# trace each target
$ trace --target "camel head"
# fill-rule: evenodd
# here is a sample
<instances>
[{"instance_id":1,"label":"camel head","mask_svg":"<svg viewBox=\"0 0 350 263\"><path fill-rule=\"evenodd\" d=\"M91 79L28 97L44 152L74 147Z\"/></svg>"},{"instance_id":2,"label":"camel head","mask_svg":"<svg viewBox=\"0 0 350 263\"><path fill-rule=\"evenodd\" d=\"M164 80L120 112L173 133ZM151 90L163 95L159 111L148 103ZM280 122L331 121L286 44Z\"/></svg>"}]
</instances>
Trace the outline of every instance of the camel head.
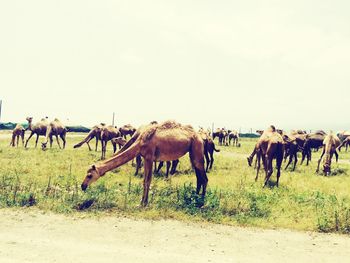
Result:
<instances>
[{"instance_id":1,"label":"camel head","mask_svg":"<svg viewBox=\"0 0 350 263\"><path fill-rule=\"evenodd\" d=\"M325 154L325 155L323 167L323 171L325 176L329 176L331 173L331 155L328 153Z\"/></svg>"},{"instance_id":2,"label":"camel head","mask_svg":"<svg viewBox=\"0 0 350 263\"><path fill-rule=\"evenodd\" d=\"M47 148L47 142L43 142L42 145L42 150L46 150Z\"/></svg>"},{"instance_id":3,"label":"camel head","mask_svg":"<svg viewBox=\"0 0 350 263\"><path fill-rule=\"evenodd\" d=\"M34 117L27 117L26 119L30 124L32 122L33 118Z\"/></svg>"},{"instance_id":4,"label":"camel head","mask_svg":"<svg viewBox=\"0 0 350 263\"><path fill-rule=\"evenodd\" d=\"M98 170L95 166L96 165L92 165L92 167L88 169L87 174L82 184L81 183L81 188L84 192L86 190L89 185L98 180L101 176Z\"/></svg>"}]
</instances>

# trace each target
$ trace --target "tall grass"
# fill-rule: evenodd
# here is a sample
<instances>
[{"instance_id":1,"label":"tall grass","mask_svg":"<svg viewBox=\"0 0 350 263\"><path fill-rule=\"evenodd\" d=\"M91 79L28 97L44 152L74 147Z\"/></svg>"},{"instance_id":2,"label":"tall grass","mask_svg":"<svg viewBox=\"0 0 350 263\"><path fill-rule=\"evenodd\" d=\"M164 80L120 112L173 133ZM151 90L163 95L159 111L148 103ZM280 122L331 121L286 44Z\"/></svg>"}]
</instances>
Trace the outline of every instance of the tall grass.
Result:
<instances>
[{"instance_id":1,"label":"tall grass","mask_svg":"<svg viewBox=\"0 0 350 263\"><path fill-rule=\"evenodd\" d=\"M213 170L209 174L209 187L205 200L195 194L195 177L187 157L182 158L179 167L179 173L167 180L161 175L154 176L151 186L148 209L140 209L139 205L142 193L142 179L133 175L135 168L129 163L109 173L90 187L85 194L79 189L88 166L99 160L100 152L89 152L87 148L72 149L72 145L81 138L69 137L67 150L58 150L57 146L44 152L39 149L34 149L32 144L28 150L8 147L8 140L0 139L0 207L22 207L31 206L60 213L86 213L92 215L98 213L113 213L148 218L174 218L182 220L203 221L227 224L271 228L276 227L327 232L350 233L350 179L348 174L350 153L340 154L341 162L332 164L337 175L326 177L315 174L316 162L319 153L314 153L311 166L298 166L295 172L286 171L282 173L279 188L275 187L262 188L263 171L257 183L254 181L255 173L254 168L248 167L245 158L252 149L255 139L243 139L241 148L229 147L221 147L221 153L217 154Z\"/></svg>"}]
</instances>

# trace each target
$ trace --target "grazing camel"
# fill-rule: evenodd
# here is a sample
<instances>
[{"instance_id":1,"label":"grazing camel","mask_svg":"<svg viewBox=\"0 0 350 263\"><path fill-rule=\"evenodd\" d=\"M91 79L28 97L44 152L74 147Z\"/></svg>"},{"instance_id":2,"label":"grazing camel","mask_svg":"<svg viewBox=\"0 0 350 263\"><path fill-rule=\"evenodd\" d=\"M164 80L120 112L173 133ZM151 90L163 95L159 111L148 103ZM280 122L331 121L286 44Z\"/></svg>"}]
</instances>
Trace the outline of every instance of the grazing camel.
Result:
<instances>
[{"instance_id":1,"label":"grazing camel","mask_svg":"<svg viewBox=\"0 0 350 263\"><path fill-rule=\"evenodd\" d=\"M306 157L307 160L306 165L308 165L311 160L311 149L317 149L323 146L323 142L326 136L324 132L322 131L318 131L317 133L313 133L309 134L306 135L305 142L303 146L302 157L301 163L302 165Z\"/></svg>"},{"instance_id":2,"label":"grazing camel","mask_svg":"<svg viewBox=\"0 0 350 263\"><path fill-rule=\"evenodd\" d=\"M132 138L132 136L136 131L136 130L132 125L128 124L126 125L125 125L119 128L119 131L124 139L128 138L125 136L130 135Z\"/></svg>"},{"instance_id":3,"label":"grazing camel","mask_svg":"<svg viewBox=\"0 0 350 263\"><path fill-rule=\"evenodd\" d=\"M49 126L47 128L46 136L45 140L42 144L42 150L44 150L47 148L47 144L49 140L50 142L50 148L52 148L53 138L51 137L55 136L56 138L57 143L60 149L61 149L60 141L59 140L58 136L62 139L63 143L63 149L65 149L66 141L66 137L67 129L57 118L53 120L55 121L50 122Z\"/></svg>"},{"instance_id":4,"label":"grazing camel","mask_svg":"<svg viewBox=\"0 0 350 263\"><path fill-rule=\"evenodd\" d=\"M198 132L202 139L204 144L204 154L206 162L206 171L207 173L210 168L211 170L214 162L214 158L213 156L214 154L214 150L215 152L219 152L221 151L215 148L215 144L209 133L204 131L203 129L200 129L199 132Z\"/></svg>"},{"instance_id":5,"label":"grazing camel","mask_svg":"<svg viewBox=\"0 0 350 263\"><path fill-rule=\"evenodd\" d=\"M272 161L276 158L277 177L276 186L278 186L279 182L281 166L283 159L284 149L284 145L282 136L278 133L272 124L261 136L258 141L256 145L254 150L256 151L257 157L257 170L255 179L257 182L260 168L260 162L262 158L265 171L266 176L264 182L264 187L266 186L273 172Z\"/></svg>"},{"instance_id":6,"label":"grazing camel","mask_svg":"<svg viewBox=\"0 0 350 263\"><path fill-rule=\"evenodd\" d=\"M27 117L26 119L28 122L28 127L27 129L31 131L31 133L27 139L25 144L25 148L27 148L27 145L29 141L34 134L36 134L36 139L35 148L37 147L39 136L46 136L46 133L48 125L47 118L42 118L41 121L40 121L34 125L32 125L32 122L33 118L31 117Z\"/></svg>"},{"instance_id":7,"label":"grazing camel","mask_svg":"<svg viewBox=\"0 0 350 263\"><path fill-rule=\"evenodd\" d=\"M331 162L333 155L333 153L336 157L336 162L338 162L338 156L337 149L340 145L340 141L338 137L332 133L330 133L330 134L326 136L323 142L323 151L318 162L318 164L316 172L317 174L319 171L320 162L325 154L325 158L323 160L323 171L325 176L326 176L330 175L331 169Z\"/></svg>"},{"instance_id":8,"label":"grazing camel","mask_svg":"<svg viewBox=\"0 0 350 263\"><path fill-rule=\"evenodd\" d=\"M24 139L25 131L24 127L20 124L17 124L12 133L12 138L10 144L10 146L15 147L16 144L18 148L19 143L19 139L21 136L22 146L24 146Z\"/></svg>"},{"instance_id":9,"label":"grazing camel","mask_svg":"<svg viewBox=\"0 0 350 263\"><path fill-rule=\"evenodd\" d=\"M258 142L254 147L253 151L250 155L250 156L247 157L248 165L251 166L252 166L252 163L255 155L256 155L258 148ZM255 130L257 131L255 132L261 136L264 132L263 130ZM257 164L257 159L255 163L255 169Z\"/></svg>"},{"instance_id":10,"label":"grazing camel","mask_svg":"<svg viewBox=\"0 0 350 263\"><path fill-rule=\"evenodd\" d=\"M348 150L349 145L350 147L350 136L349 136L345 138L341 143L338 148L339 153L340 152L342 147L345 146L346 148L346 153Z\"/></svg>"},{"instance_id":11,"label":"grazing camel","mask_svg":"<svg viewBox=\"0 0 350 263\"><path fill-rule=\"evenodd\" d=\"M102 160L105 159L107 143L112 139L114 138L121 137L121 133L120 132L116 127L112 126L103 126L101 129L101 137L102 151L101 158Z\"/></svg>"},{"instance_id":12,"label":"grazing camel","mask_svg":"<svg viewBox=\"0 0 350 263\"><path fill-rule=\"evenodd\" d=\"M199 194L202 188L202 197L205 197L208 180L204 166L204 152L203 141L198 133L196 133L192 127L182 125L173 121L167 121L163 123L155 125L149 125L144 127L136 138L132 137L130 140L135 139L127 149L107 160L98 164L92 166L87 172L87 174L81 186L82 190L85 191L89 185L97 180L107 172L116 168L130 161L139 154L144 158L144 173L143 193L141 205L145 207L148 203L148 196L152 175L152 167L154 161L169 161L178 159L188 152L197 177L197 184L196 193ZM128 145L126 144L121 150Z\"/></svg>"},{"instance_id":13,"label":"grazing camel","mask_svg":"<svg viewBox=\"0 0 350 263\"><path fill-rule=\"evenodd\" d=\"M111 139L111 142L113 146L113 152L115 153L117 149L117 145L118 145L120 150L126 143L126 140L122 137L118 137L116 138Z\"/></svg>"},{"instance_id":14,"label":"grazing camel","mask_svg":"<svg viewBox=\"0 0 350 263\"><path fill-rule=\"evenodd\" d=\"M294 159L294 165L291 171L295 171L296 165L298 161L297 154L299 151L303 152L303 148L306 138L306 134L296 133L292 132L288 135L284 135L283 137L285 144L285 161L289 156L289 160L288 163L285 168L285 170L287 169Z\"/></svg>"},{"instance_id":15,"label":"grazing camel","mask_svg":"<svg viewBox=\"0 0 350 263\"><path fill-rule=\"evenodd\" d=\"M84 140L79 143L75 145L74 144L74 148L78 148L81 147L85 142L88 146L90 152L91 150L91 148L89 144L90 141L95 138L96 139L95 150L96 152L98 148L98 143L100 139L101 141L101 130L104 125L106 124L102 123L101 124L97 125L94 126L90 131Z\"/></svg>"},{"instance_id":16,"label":"grazing camel","mask_svg":"<svg viewBox=\"0 0 350 263\"><path fill-rule=\"evenodd\" d=\"M233 146L236 146L236 148L239 144L239 133L237 131L233 130L234 131L230 131L228 135L229 141L229 145L231 145L231 141L233 140Z\"/></svg>"}]
</instances>

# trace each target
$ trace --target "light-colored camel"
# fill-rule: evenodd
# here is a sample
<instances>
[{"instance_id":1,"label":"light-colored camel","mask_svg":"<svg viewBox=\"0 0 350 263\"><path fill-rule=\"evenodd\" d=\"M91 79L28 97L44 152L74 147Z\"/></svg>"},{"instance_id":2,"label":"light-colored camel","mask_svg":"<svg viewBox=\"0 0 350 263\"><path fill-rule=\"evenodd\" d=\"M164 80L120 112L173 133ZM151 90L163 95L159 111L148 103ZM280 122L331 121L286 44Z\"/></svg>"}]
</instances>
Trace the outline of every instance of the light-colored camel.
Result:
<instances>
[{"instance_id":1,"label":"light-colored camel","mask_svg":"<svg viewBox=\"0 0 350 263\"><path fill-rule=\"evenodd\" d=\"M60 149L61 149L61 147L60 142L58 137L60 137L62 139L63 143L63 149L65 149L66 142L66 138L67 128L56 118L51 122L47 128L45 141L42 144L42 150L45 150L47 147L48 140L50 143L50 148L52 148L53 138L54 135L56 138L57 143Z\"/></svg>"},{"instance_id":2,"label":"light-colored camel","mask_svg":"<svg viewBox=\"0 0 350 263\"><path fill-rule=\"evenodd\" d=\"M233 131L229 131L228 135L229 141L229 145L231 145L231 141L233 140L233 146L234 146L238 147L239 145L239 135L238 131L234 130Z\"/></svg>"},{"instance_id":3,"label":"light-colored camel","mask_svg":"<svg viewBox=\"0 0 350 263\"><path fill-rule=\"evenodd\" d=\"M277 178L276 185L277 187L279 184L279 180L281 172L281 165L283 160L284 148L283 139L281 135L277 132L274 126L270 126L270 128L265 131L261 136L258 141L257 146L257 169L256 176L255 180L257 181L260 168L260 160L263 159L263 164L265 171L266 176L264 182L264 187L266 186L273 172L273 167L272 165L273 159L276 159Z\"/></svg>"},{"instance_id":4,"label":"light-colored camel","mask_svg":"<svg viewBox=\"0 0 350 263\"><path fill-rule=\"evenodd\" d=\"M37 147L39 136L46 136L46 134L47 128L49 124L47 120L47 118L42 118L41 121L40 121L34 125L32 123L33 118L31 117L27 117L26 119L28 122L28 130L32 131L31 132L31 133L27 139L25 144L25 148L27 148L27 145L29 141L34 134L36 134L36 139L35 148Z\"/></svg>"},{"instance_id":5,"label":"light-colored camel","mask_svg":"<svg viewBox=\"0 0 350 263\"><path fill-rule=\"evenodd\" d=\"M319 172L319 168L322 158L323 160L323 170L325 176L330 175L331 169L331 162L333 155L333 153L336 157L336 162L338 162L338 156L337 149L340 145L340 141L338 137L331 132L330 134L326 135L326 136L323 142L323 150L321 155L318 161L318 164L316 172L317 173ZM324 154L326 156L323 158Z\"/></svg>"},{"instance_id":6,"label":"light-colored camel","mask_svg":"<svg viewBox=\"0 0 350 263\"><path fill-rule=\"evenodd\" d=\"M154 161L169 161L178 159L188 152L197 177L197 185L196 192L198 195L202 188L202 197L204 198L206 191L208 180L204 166L204 152L203 141L198 133L196 133L192 127L182 125L173 121L167 121L157 125L149 125L145 127L133 142L130 147L113 157L103 162L92 166L87 172L87 174L81 186L82 190L86 190L89 185L97 180L107 172L112 170L130 161L139 154L144 158L144 174L143 193L141 205L145 207L148 203L148 196L152 175L152 167Z\"/></svg>"},{"instance_id":7,"label":"light-colored camel","mask_svg":"<svg viewBox=\"0 0 350 263\"><path fill-rule=\"evenodd\" d=\"M15 147L16 145L18 148L19 143L19 139L21 136L22 146L24 146L24 140L25 130L23 126L21 124L17 124L12 133L12 138L10 143L10 147L11 146Z\"/></svg>"},{"instance_id":8,"label":"light-colored camel","mask_svg":"<svg viewBox=\"0 0 350 263\"><path fill-rule=\"evenodd\" d=\"M125 140L126 138L127 137L125 136L130 135L131 138L133 135L136 131L136 130L132 125L128 124L125 125L119 128L120 134L121 132L122 138L123 136Z\"/></svg>"},{"instance_id":9,"label":"light-colored camel","mask_svg":"<svg viewBox=\"0 0 350 263\"><path fill-rule=\"evenodd\" d=\"M93 126L93 127L89 132L85 139L79 143L75 145L74 144L74 148L78 148L82 146L85 142L88 146L90 152L91 150L91 148L89 144L90 141L95 138L96 139L95 150L96 152L98 148L98 143L100 139L101 141L101 130L104 125L106 124L102 123L101 124Z\"/></svg>"},{"instance_id":10,"label":"light-colored camel","mask_svg":"<svg viewBox=\"0 0 350 263\"><path fill-rule=\"evenodd\" d=\"M109 141L114 138L121 137L121 134L118 128L114 126L103 126L101 129L101 136L102 151L101 158L102 160L105 159L106 152L107 146L108 141Z\"/></svg>"}]
</instances>

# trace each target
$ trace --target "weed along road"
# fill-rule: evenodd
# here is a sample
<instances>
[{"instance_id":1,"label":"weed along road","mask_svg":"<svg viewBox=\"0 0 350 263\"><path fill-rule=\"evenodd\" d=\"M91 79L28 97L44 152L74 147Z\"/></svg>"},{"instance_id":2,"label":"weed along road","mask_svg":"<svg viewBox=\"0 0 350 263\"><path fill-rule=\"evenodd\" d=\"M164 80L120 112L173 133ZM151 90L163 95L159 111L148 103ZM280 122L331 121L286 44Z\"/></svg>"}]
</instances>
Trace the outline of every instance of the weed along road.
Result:
<instances>
[{"instance_id":1,"label":"weed along road","mask_svg":"<svg viewBox=\"0 0 350 263\"><path fill-rule=\"evenodd\" d=\"M36 209L1 209L0 214L0 263L17 263L34 262L38 263L59 262L87 263L92 262L233 262L286 262L346 262L350 257L350 238L340 235L296 232L284 230L259 230L251 228L242 228L199 223L187 223L171 220L149 221L123 218L109 216L98 219L59 215L50 213L44 213Z\"/></svg>"}]
</instances>

